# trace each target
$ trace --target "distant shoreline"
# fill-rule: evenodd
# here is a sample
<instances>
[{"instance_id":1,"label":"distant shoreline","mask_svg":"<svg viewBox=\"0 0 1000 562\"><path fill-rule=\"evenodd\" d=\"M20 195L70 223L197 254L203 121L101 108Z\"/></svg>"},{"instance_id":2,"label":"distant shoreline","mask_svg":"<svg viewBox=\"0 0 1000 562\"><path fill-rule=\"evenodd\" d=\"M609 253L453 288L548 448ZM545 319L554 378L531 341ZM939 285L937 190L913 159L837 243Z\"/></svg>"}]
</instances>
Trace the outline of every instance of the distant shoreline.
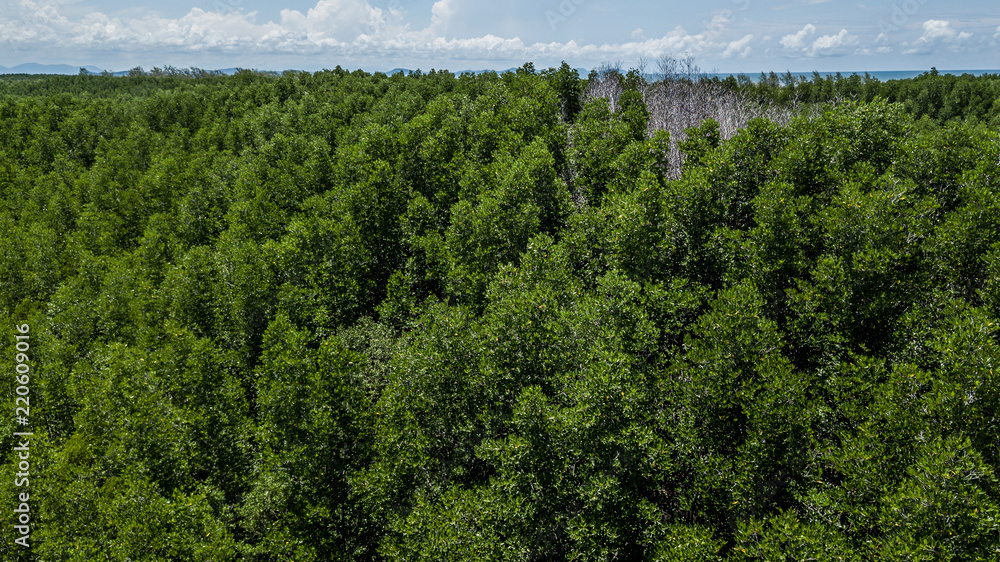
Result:
<instances>
[{"instance_id":1,"label":"distant shoreline","mask_svg":"<svg viewBox=\"0 0 1000 562\"><path fill-rule=\"evenodd\" d=\"M894 70L870 71L860 70L838 71L797 71L789 72L797 79L811 80L817 72L822 78L833 77L839 74L844 78L852 75L869 76L881 81L909 79L928 73L930 69L922 70ZM0 65L0 76L21 74L36 75L77 75L81 67L69 65L49 65L28 63L9 68ZM755 82L759 81L762 75L768 76L773 72L779 79L789 74L788 70L782 71L741 72L701 72L698 76L723 79L734 77L744 76ZM1000 69L944 69L937 72L942 75L949 74L959 76L965 74L980 76L988 74L1000 74ZM390 75L401 72L409 75L414 69L396 68L388 71L360 69L371 74L382 72ZM467 73L479 74L490 69L454 71L456 75ZM227 75L235 74L240 68L226 68L217 71ZM582 79L591 71L583 68L576 68ZM100 70L92 66L87 66L86 69L93 74L102 74ZM116 76L128 75L128 70L111 71ZM492 70L499 73L516 70L516 68ZM262 72L282 72L295 69L287 69L282 71L260 70Z\"/></svg>"},{"instance_id":2,"label":"distant shoreline","mask_svg":"<svg viewBox=\"0 0 1000 562\"><path fill-rule=\"evenodd\" d=\"M865 70L814 72L790 72L797 79L805 78L810 80L817 73L824 78L839 74L844 77L855 75L863 76L866 74L881 81L895 80L915 78L931 71L928 69L923 70L863 71ZM938 70L939 74L944 75L949 74L959 76L966 74L977 76L992 74L1000 74L1000 70L958 69L956 70ZM759 81L762 72L757 73L702 73L703 76L725 79L731 76L736 77L743 75L755 81ZM773 71L780 78L788 74L788 71L781 72ZM770 75L770 71L762 73Z\"/></svg>"}]
</instances>

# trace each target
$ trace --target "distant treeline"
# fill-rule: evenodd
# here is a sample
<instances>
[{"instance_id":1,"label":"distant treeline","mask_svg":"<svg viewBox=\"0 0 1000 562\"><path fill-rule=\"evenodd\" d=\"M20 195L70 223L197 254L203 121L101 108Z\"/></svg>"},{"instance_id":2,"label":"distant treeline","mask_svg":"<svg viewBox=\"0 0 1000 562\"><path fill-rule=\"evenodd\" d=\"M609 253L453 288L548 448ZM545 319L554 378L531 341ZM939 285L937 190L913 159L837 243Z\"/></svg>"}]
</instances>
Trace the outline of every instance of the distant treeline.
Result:
<instances>
[{"instance_id":1,"label":"distant treeline","mask_svg":"<svg viewBox=\"0 0 1000 562\"><path fill-rule=\"evenodd\" d=\"M787 107L852 100L869 102L877 98L902 104L906 111L918 118L926 117L939 123L968 119L995 127L1000 125L1000 75L940 74L935 68L914 78L883 81L868 74L821 74L815 71L811 78L790 73L762 73L756 81L747 75L729 76L725 78L701 76L699 69L688 60L673 60L666 73L648 73L644 67L625 72L621 65L606 65L591 72L588 77L581 77L583 92L591 81L604 79L609 73L617 73L635 89L637 82L679 81L716 85L759 101L772 102ZM110 97L121 95L146 96L158 91L179 87L184 79L198 79L200 84L207 84L209 77L224 84L228 77L223 71L197 68L177 68L169 65L146 70L138 66L119 77L127 80L106 80L112 73L91 74L81 69L80 76L50 76L10 75L0 77L0 94L37 96L63 93ZM244 69L235 72L279 80L283 76L303 76L311 73L296 71L277 72ZM367 73L357 70L349 73L356 76L387 77L382 73ZM446 70L430 70L429 75L452 74ZM338 66L330 72L338 75L348 73ZM418 70L410 74L419 79L424 73ZM542 73L556 73L554 68ZM530 63L524 66L534 71Z\"/></svg>"},{"instance_id":2,"label":"distant treeline","mask_svg":"<svg viewBox=\"0 0 1000 562\"><path fill-rule=\"evenodd\" d=\"M783 104L816 104L851 100L869 102L877 98L901 104L907 112L918 118L926 117L938 123L944 123L953 120L969 120L997 127L1000 123L1000 75L994 74L975 75L969 74L956 75L939 73L935 68L915 78L883 81L868 75L853 74L846 76L839 74L822 76L817 71L811 78L797 77L788 72L783 75L774 73L762 74L759 80L753 81L745 77L728 77L721 81L726 87L759 98Z\"/></svg>"}]
</instances>

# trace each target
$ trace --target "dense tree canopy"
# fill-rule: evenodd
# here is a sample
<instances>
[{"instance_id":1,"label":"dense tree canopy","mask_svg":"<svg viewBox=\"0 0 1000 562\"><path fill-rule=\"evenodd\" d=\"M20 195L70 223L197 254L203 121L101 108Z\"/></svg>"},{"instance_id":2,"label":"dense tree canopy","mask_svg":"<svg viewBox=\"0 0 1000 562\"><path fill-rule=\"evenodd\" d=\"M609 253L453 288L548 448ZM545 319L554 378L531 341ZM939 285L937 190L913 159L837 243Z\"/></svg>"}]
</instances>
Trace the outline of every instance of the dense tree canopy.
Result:
<instances>
[{"instance_id":1,"label":"dense tree canopy","mask_svg":"<svg viewBox=\"0 0 1000 562\"><path fill-rule=\"evenodd\" d=\"M859 77L805 81L652 81L639 73L580 76L565 63L561 68L457 76L444 70L393 76L344 71L217 74L170 70L130 76L24 77L0 80L0 337L13 360L16 326L31 326L31 549L0 542L8 560L1000 560L1000 93L997 78L938 75L883 83ZM664 91L693 98L692 88L718 88L787 113L784 119L706 120L682 133L672 129ZM0 496L14 502L16 379L4 377L3 474Z\"/></svg>"}]
</instances>

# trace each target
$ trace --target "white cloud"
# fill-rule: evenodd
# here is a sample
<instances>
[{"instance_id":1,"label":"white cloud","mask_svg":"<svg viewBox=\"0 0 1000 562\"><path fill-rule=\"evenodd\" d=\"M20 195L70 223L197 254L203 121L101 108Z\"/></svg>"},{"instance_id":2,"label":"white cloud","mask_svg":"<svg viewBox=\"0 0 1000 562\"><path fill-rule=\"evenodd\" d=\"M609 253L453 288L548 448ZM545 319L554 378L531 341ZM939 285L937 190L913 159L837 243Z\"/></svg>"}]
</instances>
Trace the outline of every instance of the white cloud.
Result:
<instances>
[{"instance_id":1,"label":"white cloud","mask_svg":"<svg viewBox=\"0 0 1000 562\"><path fill-rule=\"evenodd\" d=\"M780 40L780 44L786 49L786 55L804 56L808 57L833 56L846 54L850 48L858 43L858 37L850 34L845 28L835 35L827 35L821 36L809 42L807 38L815 34L817 30L813 24L808 24L794 34L786 35Z\"/></svg>"},{"instance_id":2,"label":"white cloud","mask_svg":"<svg viewBox=\"0 0 1000 562\"><path fill-rule=\"evenodd\" d=\"M824 36L817 38L806 52L807 56L824 56L845 54L848 47L855 45L858 41L858 37L849 34L846 29L842 29L838 34Z\"/></svg>"},{"instance_id":3,"label":"white cloud","mask_svg":"<svg viewBox=\"0 0 1000 562\"><path fill-rule=\"evenodd\" d=\"M794 34L784 36L780 41L781 45L789 49L793 49L802 48L804 45L804 41L806 37L813 34L816 30L815 26L811 24L807 24L803 29Z\"/></svg>"},{"instance_id":4,"label":"white cloud","mask_svg":"<svg viewBox=\"0 0 1000 562\"><path fill-rule=\"evenodd\" d=\"M55 5L34 3L30 0L22 0L16 10L17 19L0 20L0 41L21 42L40 42L56 40L71 24L67 19L59 14Z\"/></svg>"},{"instance_id":5,"label":"white cloud","mask_svg":"<svg viewBox=\"0 0 1000 562\"><path fill-rule=\"evenodd\" d=\"M321 55L326 59L382 61L404 58L416 65L423 61L443 66L457 60L482 61L568 60L579 61L623 60L685 53L704 58L736 58L749 56L755 36L750 34L734 40L719 38L720 33L708 28L693 34L679 26L657 37L650 37L641 29L636 29L627 41L602 43L562 42L526 43L520 38L488 34L476 37L448 37L449 23L456 24L458 0L438 0L432 5L429 26L414 30L396 13L373 7L369 0L320 0L309 10L282 10L277 20L261 21L257 12L218 13L195 8L177 19L151 15L143 17L115 17L97 12L71 19L59 13L60 4L33 0L22 0L14 12L0 13L0 43L12 42L24 53L72 53L85 57L92 53L122 52L158 64L172 64L178 54L200 58L223 54L267 64L268 56Z\"/></svg>"},{"instance_id":6,"label":"white cloud","mask_svg":"<svg viewBox=\"0 0 1000 562\"><path fill-rule=\"evenodd\" d=\"M432 27L433 29L442 31L447 28L449 21L455 13L455 8L453 5L453 0L437 0L432 7Z\"/></svg>"},{"instance_id":7,"label":"white cloud","mask_svg":"<svg viewBox=\"0 0 1000 562\"><path fill-rule=\"evenodd\" d=\"M948 21L940 20L928 20L922 25L925 31L924 36L931 39L941 37L950 37L954 36L956 32L950 28L950 25Z\"/></svg>"},{"instance_id":8,"label":"white cloud","mask_svg":"<svg viewBox=\"0 0 1000 562\"><path fill-rule=\"evenodd\" d=\"M720 13L713 15L711 22L708 27L718 27L723 26L731 21L727 14L728 13Z\"/></svg>"},{"instance_id":9,"label":"white cloud","mask_svg":"<svg viewBox=\"0 0 1000 562\"><path fill-rule=\"evenodd\" d=\"M721 55L725 58L731 58L738 55L741 58L747 58L751 51L750 43L754 37L751 33L738 40L730 42Z\"/></svg>"},{"instance_id":10,"label":"white cloud","mask_svg":"<svg viewBox=\"0 0 1000 562\"><path fill-rule=\"evenodd\" d=\"M972 32L959 32L951 26L951 22L944 20L928 20L923 23L923 34L915 41L903 44L906 48L902 54L929 54L942 47L947 48L952 51L957 51L961 48L962 44L972 37Z\"/></svg>"},{"instance_id":11,"label":"white cloud","mask_svg":"<svg viewBox=\"0 0 1000 562\"><path fill-rule=\"evenodd\" d=\"M316 6L309 9L305 15L298 11L285 9L281 11L281 29L287 33L304 32L319 43L332 39L338 41L350 41L362 35L376 35L385 25L385 19L380 9L374 8L365 0L319 0Z\"/></svg>"}]
</instances>

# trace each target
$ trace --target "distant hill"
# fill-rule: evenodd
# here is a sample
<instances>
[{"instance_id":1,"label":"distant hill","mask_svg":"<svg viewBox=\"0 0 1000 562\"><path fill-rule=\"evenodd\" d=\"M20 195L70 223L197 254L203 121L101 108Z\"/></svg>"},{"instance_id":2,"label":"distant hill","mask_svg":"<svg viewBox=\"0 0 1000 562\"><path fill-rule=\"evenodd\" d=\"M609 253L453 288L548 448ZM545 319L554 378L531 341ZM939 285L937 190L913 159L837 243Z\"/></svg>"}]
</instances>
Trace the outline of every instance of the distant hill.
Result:
<instances>
[{"instance_id":1,"label":"distant hill","mask_svg":"<svg viewBox=\"0 0 1000 562\"><path fill-rule=\"evenodd\" d=\"M481 69L475 70L469 69L453 72L457 76L468 74L479 75L488 72L496 72L499 74L506 72L516 72L519 67L512 67L504 70L490 69ZM402 68L395 68L385 73L390 76L399 73L409 76L414 70ZM582 68L577 68L576 70L581 77L587 77L590 71Z\"/></svg>"},{"instance_id":2,"label":"distant hill","mask_svg":"<svg viewBox=\"0 0 1000 562\"><path fill-rule=\"evenodd\" d=\"M32 63L27 63L8 68L0 65L0 74L45 74L74 75L79 73L81 67L72 65L60 64L55 65ZM100 73L101 69L91 66L87 66L86 69L92 73Z\"/></svg>"},{"instance_id":3,"label":"distant hill","mask_svg":"<svg viewBox=\"0 0 1000 562\"><path fill-rule=\"evenodd\" d=\"M75 75L79 73L81 67L67 64L48 64L26 63L11 67L0 66L0 74L37 74L60 75ZM456 76L468 73L478 75L487 72L515 72L518 67L512 67L504 70L490 69L480 69L476 70L468 69L455 72ZM395 68L385 73L390 76L399 73L406 75L412 74L415 70L404 68ZM233 67L217 70L226 75L233 75L241 69ZM103 70L94 66L84 66L86 70L93 74L101 74ZM127 76L131 70L112 71L113 76ZM589 70L581 68L576 68L582 78L589 74ZM151 69L147 68L147 72Z\"/></svg>"},{"instance_id":4,"label":"distant hill","mask_svg":"<svg viewBox=\"0 0 1000 562\"><path fill-rule=\"evenodd\" d=\"M225 69L218 69L218 71L226 75L233 75L241 69L239 68L227 68ZM112 74L115 76L127 76L131 70L124 70L122 71L114 71ZM152 69L143 69L147 72Z\"/></svg>"},{"instance_id":5,"label":"distant hill","mask_svg":"<svg viewBox=\"0 0 1000 562\"><path fill-rule=\"evenodd\" d=\"M74 75L79 74L81 67L72 65L62 64L51 64L25 63L12 67L0 66L0 75L8 74L51 75ZM92 74L102 74L103 70L95 66L85 66L84 68ZM235 68L218 69L224 74L229 75L234 74L241 69ZM130 70L121 70L112 72L113 76L127 76ZM151 69L144 69L148 72Z\"/></svg>"}]
</instances>

